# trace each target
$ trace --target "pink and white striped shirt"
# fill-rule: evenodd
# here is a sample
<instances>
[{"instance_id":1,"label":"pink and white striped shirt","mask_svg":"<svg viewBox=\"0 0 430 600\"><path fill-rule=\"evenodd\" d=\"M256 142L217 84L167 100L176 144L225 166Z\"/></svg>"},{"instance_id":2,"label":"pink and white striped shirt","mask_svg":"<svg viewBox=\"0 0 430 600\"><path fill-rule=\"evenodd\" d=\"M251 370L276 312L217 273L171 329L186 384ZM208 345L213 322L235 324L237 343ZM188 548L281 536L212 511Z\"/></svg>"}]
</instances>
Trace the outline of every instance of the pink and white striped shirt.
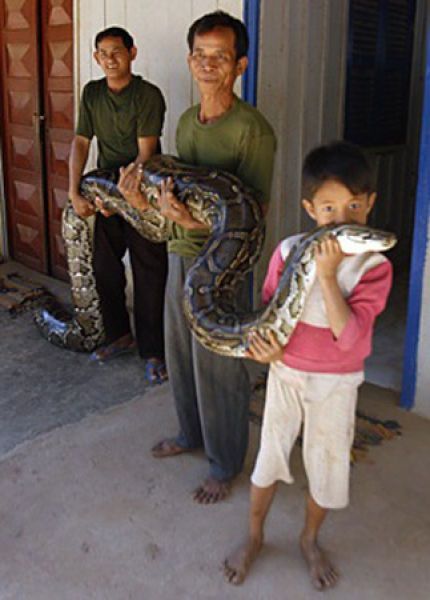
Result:
<instances>
[{"instance_id":1,"label":"pink and white striped shirt","mask_svg":"<svg viewBox=\"0 0 430 600\"><path fill-rule=\"evenodd\" d=\"M307 298L302 316L284 350L283 362L290 367L307 372L342 373L349 373L363 370L365 358L370 355L372 347L372 337L375 318L385 307L392 282L392 265L386 257L378 253L366 253L360 255L348 256L343 259L338 268L337 277L339 285L351 311L351 315L339 337L335 338L329 326L321 288L317 279L310 290ZM277 288L285 261L293 245L303 234L287 238L278 245L270 261L262 292L263 302L268 303Z\"/></svg>"}]
</instances>

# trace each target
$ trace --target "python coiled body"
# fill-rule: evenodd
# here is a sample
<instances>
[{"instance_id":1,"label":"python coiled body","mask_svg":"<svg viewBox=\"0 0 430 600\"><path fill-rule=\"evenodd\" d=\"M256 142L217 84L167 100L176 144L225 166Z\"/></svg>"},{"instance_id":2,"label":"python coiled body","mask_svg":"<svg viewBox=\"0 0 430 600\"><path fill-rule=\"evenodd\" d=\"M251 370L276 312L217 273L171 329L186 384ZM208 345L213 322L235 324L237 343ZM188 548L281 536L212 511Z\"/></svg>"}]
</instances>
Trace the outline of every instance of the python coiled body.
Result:
<instances>
[{"instance_id":1,"label":"python coiled body","mask_svg":"<svg viewBox=\"0 0 430 600\"><path fill-rule=\"evenodd\" d=\"M193 217L207 225L209 230L209 238L187 274L184 290L184 313L195 336L208 349L227 356L243 357L247 350L249 332L256 330L265 338L270 330L274 331L281 343L285 344L299 319L304 305L307 290L312 283L315 271L313 256L315 247L324 235L335 235L343 247L347 241L353 246L352 252L384 250L395 244L393 234L358 226L340 226L315 230L301 239L287 261L278 289L269 305L265 309L246 315L238 314L235 302L239 285L260 256L264 239L264 224L261 206L255 194L231 174L206 168L187 165L172 157L159 155L150 159L144 164L142 186L151 205L150 209L142 213L130 207L117 190L115 172L98 170L87 174L81 179L81 192L93 204L96 196L101 198L105 207L116 212L125 219L142 235L152 241L160 242L168 238L168 224L156 208L156 200L162 179L172 177L176 197L185 204ZM74 316L66 322L62 309L51 306L39 311L35 317L36 323L43 335L51 342L62 347L80 351L91 351L103 341L103 326L92 266L92 248L91 231L87 220L77 216L69 204L63 212L63 234L72 289Z\"/></svg>"}]
</instances>

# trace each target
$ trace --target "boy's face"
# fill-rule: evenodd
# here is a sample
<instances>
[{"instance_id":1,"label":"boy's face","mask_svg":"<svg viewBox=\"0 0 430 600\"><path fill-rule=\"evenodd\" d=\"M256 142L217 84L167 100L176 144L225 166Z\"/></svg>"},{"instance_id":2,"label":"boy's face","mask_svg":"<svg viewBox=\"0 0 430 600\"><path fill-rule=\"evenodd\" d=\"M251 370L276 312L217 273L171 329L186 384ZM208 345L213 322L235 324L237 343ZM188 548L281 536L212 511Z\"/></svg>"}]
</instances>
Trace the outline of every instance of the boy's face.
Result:
<instances>
[{"instance_id":1,"label":"boy's face","mask_svg":"<svg viewBox=\"0 0 430 600\"><path fill-rule=\"evenodd\" d=\"M373 207L376 197L376 193L368 194L366 193L355 195L345 186L336 180L327 180L317 191L314 195L312 200L302 199L303 206L310 217L315 220L318 226L345 223L366 225L368 215Z\"/></svg>"},{"instance_id":2,"label":"boy's face","mask_svg":"<svg viewBox=\"0 0 430 600\"><path fill-rule=\"evenodd\" d=\"M193 41L193 51L188 56L188 63L191 73L199 88L201 94L207 93L213 95L219 93L232 92L236 78L244 72L248 64L247 57L236 60L235 34L232 29L224 27L218 27L204 34L196 34Z\"/></svg>"},{"instance_id":3,"label":"boy's face","mask_svg":"<svg viewBox=\"0 0 430 600\"><path fill-rule=\"evenodd\" d=\"M129 50L125 47L121 37L106 37L99 42L94 53L94 57L96 61L102 69L108 80L121 80L128 77L131 72L131 62L135 59L137 51L134 46Z\"/></svg>"}]
</instances>

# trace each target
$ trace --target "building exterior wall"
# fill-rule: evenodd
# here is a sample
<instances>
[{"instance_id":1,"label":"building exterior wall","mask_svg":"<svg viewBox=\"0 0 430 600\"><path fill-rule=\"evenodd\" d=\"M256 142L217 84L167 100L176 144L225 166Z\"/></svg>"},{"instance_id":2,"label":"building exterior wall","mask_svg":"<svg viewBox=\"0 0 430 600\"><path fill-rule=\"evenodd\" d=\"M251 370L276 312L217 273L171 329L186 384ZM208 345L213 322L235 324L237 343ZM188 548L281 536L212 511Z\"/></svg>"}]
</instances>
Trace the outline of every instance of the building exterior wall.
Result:
<instances>
[{"instance_id":1,"label":"building exterior wall","mask_svg":"<svg viewBox=\"0 0 430 600\"><path fill-rule=\"evenodd\" d=\"M414 411L423 416L430 418L430 372L429 368L430 362L430 263L430 220L427 235L426 258L423 279L422 309L420 322L417 364L415 402L413 407Z\"/></svg>"},{"instance_id":2,"label":"building exterior wall","mask_svg":"<svg viewBox=\"0 0 430 600\"><path fill-rule=\"evenodd\" d=\"M164 152L175 153L175 131L179 116L187 108L196 101L196 93L187 67L186 58L188 51L186 40L187 31L192 22L205 13L220 9L242 18L243 0L180 0L180 2L169 0L75 0L76 62L76 93L78 98L83 85L91 79L103 77L103 73L92 58L94 35L106 27L116 24L125 28L133 35L138 51L137 57L133 65L134 71L160 87L166 99L167 111L162 143ZM240 83L236 91L240 93Z\"/></svg>"},{"instance_id":3,"label":"building exterior wall","mask_svg":"<svg viewBox=\"0 0 430 600\"><path fill-rule=\"evenodd\" d=\"M348 28L348 3L343 0L285 0L278 2L263 0L261 10L260 56L258 86L258 107L274 127L278 142L271 204L267 220L265 254L259 265L257 275L257 295L262 282L268 259L277 242L286 236L304 229L308 224L301 208L301 168L304 156L314 146L341 137L343 132L347 32Z\"/></svg>"}]
</instances>

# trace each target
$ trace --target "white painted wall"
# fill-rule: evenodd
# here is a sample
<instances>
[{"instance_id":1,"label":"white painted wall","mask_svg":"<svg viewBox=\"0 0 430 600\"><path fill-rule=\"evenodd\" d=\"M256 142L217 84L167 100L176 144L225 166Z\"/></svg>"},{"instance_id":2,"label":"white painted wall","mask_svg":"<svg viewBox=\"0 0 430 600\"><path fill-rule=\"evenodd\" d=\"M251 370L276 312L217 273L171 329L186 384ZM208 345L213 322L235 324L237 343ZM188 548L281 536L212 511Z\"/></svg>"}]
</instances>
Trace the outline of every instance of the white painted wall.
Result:
<instances>
[{"instance_id":1,"label":"white painted wall","mask_svg":"<svg viewBox=\"0 0 430 600\"><path fill-rule=\"evenodd\" d=\"M106 27L114 25L122 26L133 35L138 51L133 67L134 71L160 87L166 99L167 109L163 140L163 152L175 153L175 131L179 116L191 105L196 102L196 96L186 62L188 50L186 39L188 29L194 20L206 13L219 9L224 10L237 17L242 18L243 0L75 0L76 64L76 93L78 98L84 84L91 79L103 77L103 73L92 58L94 39L95 34ZM240 93L240 83L237 89Z\"/></svg>"},{"instance_id":2,"label":"white painted wall","mask_svg":"<svg viewBox=\"0 0 430 600\"><path fill-rule=\"evenodd\" d=\"M423 416L430 418L430 371L429 367L430 363L430 311L428 307L430 307L430 222L427 234L427 245L423 284L422 305L422 309L420 323L417 368L417 376L414 411Z\"/></svg>"}]
</instances>

